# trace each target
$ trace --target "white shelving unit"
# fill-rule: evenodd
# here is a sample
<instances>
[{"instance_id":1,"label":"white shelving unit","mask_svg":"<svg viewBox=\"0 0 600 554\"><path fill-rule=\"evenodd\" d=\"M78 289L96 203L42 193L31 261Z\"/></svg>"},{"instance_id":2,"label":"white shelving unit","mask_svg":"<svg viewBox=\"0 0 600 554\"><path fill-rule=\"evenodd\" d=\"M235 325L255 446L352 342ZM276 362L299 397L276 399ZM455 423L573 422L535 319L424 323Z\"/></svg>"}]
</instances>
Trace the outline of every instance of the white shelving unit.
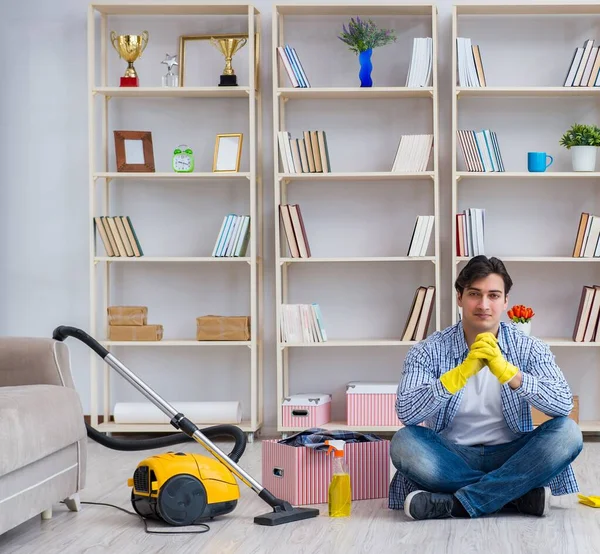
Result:
<instances>
[{"instance_id":1,"label":"white shelving unit","mask_svg":"<svg viewBox=\"0 0 600 554\"><path fill-rule=\"evenodd\" d=\"M405 264L428 264L431 268L431 282L436 288L436 302L429 329L439 330L440 326L439 178L438 155L439 140L437 70L437 7L433 4L405 5L352 4L348 5L312 3L308 4L277 4L273 6L272 25L273 108L275 268L277 355L277 430L284 434L298 430L282 425L281 401L290 393L290 351L296 348L305 349L379 347L401 347L406 351L415 341L403 341L398 338L345 340L332 338L323 343L282 343L280 329L281 305L289 302L289 291L292 268L304 265L350 263L371 264L396 263L400 279ZM340 182L349 185L344 193L349 195L372 182L384 187L401 187L409 192L415 187L427 187L431 194L429 212L435 216L432 255L414 258L405 256L369 256L292 258L288 256L285 235L279 219L279 205L288 203L288 187L297 187L316 181L325 187L330 183ZM430 100L430 133L434 134L433 149L433 170L419 173L393 173L389 171L370 171L349 172L343 170L344 160L340 158L332 160L332 173L284 173L280 160L277 132L288 130L287 117L294 109L295 101L325 100L331 102L331 110L343 110L343 101L360 100L367 109L380 99L397 101L399 107L407 100L416 98ZM290 88L286 73L275 48L286 44L288 26L304 17L332 18L337 17L336 24L340 28L350 17L373 18L401 18L405 21L420 17L428 22L423 25L430 26L425 34L415 36L433 36L433 58L432 87L410 88L403 86L344 87L336 86L322 87L312 81L310 88ZM334 421L321 427L376 432L394 432L398 427L351 427L340 421ZM398 237L396 251L403 252L410 241L409 237ZM328 65L334 64L339 53L323 49ZM308 228L307 232L313 252L319 239ZM409 66L411 47L407 50L398 48L398 56L404 56ZM328 326L326 311L323 316L328 337L335 337L335 330ZM319 302L320 291L312 294L313 302ZM397 76L396 82L405 82L406 74ZM302 62L310 80L311 76L307 63ZM311 37L310 44L313 49L318 38ZM339 387L345 385L344 376L340 375ZM391 44L383 48L392 49L398 46ZM402 333L401 329L391 333L396 336ZM306 46L307 40L295 44ZM410 214L411 224L416 215ZM392 137L397 147L397 137ZM399 204L398 213L403 213ZM401 368L401 357L397 362ZM412 297L413 289L408 294Z\"/></svg>"},{"instance_id":2,"label":"white shelving unit","mask_svg":"<svg viewBox=\"0 0 600 554\"><path fill-rule=\"evenodd\" d=\"M132 264L181 264L186 269L191 264L243 264L248 266L248 282L250 303L251 337L250 341L198 341L193 338L164 339L154 342L99 340L109 350L120 347L117 357L129 347L141 348L151 357L154 348L190 348L217 347L226 349L245 347L249 352L249 367L246 374L249 407L248 414L239 425L251 441L263 423L263 336L262 292L263 286L262 237L262 115L260 90L241 84L237 87L201 86L187 86L172 88L145 86L143 78L138 88L110 86L119 76L108 76L108 56L119 57L110 45L109 20L112 16L140 18L147 22L151 19L187 16L211 17L214 22L220 16L239 16L246 26L248 37L260 36L260 13L253 5L241 2L223 1L208 3L194 0L156 1L133 0L117 2L99 0L91 3L88 10L88 66L89 150L89 189L90 313L90 334L96 337L107 337L106 309L111 303L111 293L116 286L111 274L115 263L125 268ZM226 181L247 188L250 220L250 239L246 256L223 258L204 256L143 256L139 258L109 257L97 254L102 250L101 238L95 236L93 216L109 215L117 198L111 198L112 186L117 191L139 181L165 181L176 190L178 184L193 183L198 185L198 194L205 194L202 186ZM243 147L248 153L248 170L235 173L217 173L196 171L191 173L160 172L144 173L117 173L109 162L109 154L113 146L109 125L109 109L116 102L124 102L124 109L134 109L136 99L165 99L165 111L178 100L199 102L209 99L237 98L246 103L249 134L243 138ZM111 418L111 369L103 363L102 388L98 384L100 359L91 351L90 421L93 427L104 432L144 433L174 431L170 424L117 424ZM243 51L235 55L235 64L248 63L248 83L257 83L255 59L256 46L260 41L249 40ZM217 237L219 228L203 228L199 221L200 232ZM149 250L147 243L140 237L144 250ZM220 375L212 373L210 379L218 379ZM146 194L153 195L150 186ZM98 19L100 32L96 32Z\"/></svg>"},{"instance_id":3,"label":"white shelving unit","mask_svg":"<svg viewBox=\"0 0 600 554\"><path fill-rule=\"evenodd\" d=\"M460 4L453 6L452 23L452 234L452 283L454 283L462 266L470 257L457 257L456 242L456 214L460 211L459 200L467 194L461 188L465 185L475 183L495 198L508 195L502 187L512 181L521 183L523 191L538 183L549 184L565 181L566 185L576 188L596 183L600 177L600 172L575 172L550 169L544 173L532 173L525 171L513 171L509 163L505 172L489 173L458 171L458 161L462 156L456 134L457 129L474 128L470 126L459 125L459 114L468 113L470 98L479 101L477 115L479 128L490 128L485 115L494 113L491 103L487 109L482 110L481 103L489 99L516 99L515 104L521 100L540 99L540 106L532 109L542 110L541 103L553 99L579 101L586 99L594 101L599 98L600 88L588 87L565 87L560 85L566 74L572 53L578 44L571 42L564 53L564 62L553 62L554 67L560 63L560 78L556 72L554 85L532 86L498 86L496 81L491 86L489 75L494 69L490 49L486 50L485 35L483 31L477 35L480 42L482 59L488 87L458 87L458 60L456 37L469 37L480 22L490 29L490 21L509 17L522 34L528 24L532 35L526 38L530 47L536 49L535 24L539 17L548 21L567 16L570 23L580 22L587 16L600 17L600 4L555 3L536 2L529 4L516 4L512 3ZM486 255L496 255L506 263L509 273L522 266L541 264L543 268L547 268L547 281L552 279L551 273L562 266L573 267L572 276L576 280L577 268L594 267L600 258L573 258L565 247L565 255L525 256L506 256L488 252L486 243ZM574 342L570 337L551 337L539 337L553 348L575 348L579 352L598 347L599 343ZM588 433L600 433L600 421L579 421L582 431ZM458 322L458 308L455 293L452 297L452 323ZM519 196L506 198L501 210L509 210ZM574 241L577 221L569 221L569 239ZM510 136L499 137L501 151L510 146ZM574 313L580 298L573 296L572 301ZM552 143L558 151L558 136ZM576 35L579 28L575 25L572 30ZM467 30L460 24L467 20ZM499 41L499 35L495 34L492 40ZM510 57L511 53L502 51L503 55ZM501 59L497 54L493 61L497 62ZM516 134L522 131L522 127L517 127ZM499 71L496 67L495 74L498 80ZM520 40L511 35L511 41ZM515 62L515 66L519 67L520 60ZM533 66L532 57L528 61ZM553 53L547 53L552 59ZM507 73L509 78L514 75Z\"/></svg>"}]
</instances>

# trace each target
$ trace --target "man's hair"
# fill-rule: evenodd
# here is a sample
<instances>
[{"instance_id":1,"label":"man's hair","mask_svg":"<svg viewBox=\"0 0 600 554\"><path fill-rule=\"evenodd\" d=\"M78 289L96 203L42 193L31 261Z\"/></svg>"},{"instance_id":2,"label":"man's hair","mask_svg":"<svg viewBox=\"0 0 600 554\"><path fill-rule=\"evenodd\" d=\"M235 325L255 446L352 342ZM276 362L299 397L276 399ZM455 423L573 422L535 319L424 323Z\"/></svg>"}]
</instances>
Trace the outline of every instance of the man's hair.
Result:
<instances>
[{"instance_id":1,"label":"man's hair","mask_svg":"<svg viewBox=\"0 0 600 554\"><path fill-rule=\"evenodd\" d=\"M456 291L462 296L464 290L472 285L476 281L492 274L497 274L501 276L504 282L505 294L506 296L512 287L513 282L505 267L504 263L499 259L494 257L488 258L483 255L479 255L472 258L461 271L456 280L455 285Z\"/></svg>"}]
</instances>

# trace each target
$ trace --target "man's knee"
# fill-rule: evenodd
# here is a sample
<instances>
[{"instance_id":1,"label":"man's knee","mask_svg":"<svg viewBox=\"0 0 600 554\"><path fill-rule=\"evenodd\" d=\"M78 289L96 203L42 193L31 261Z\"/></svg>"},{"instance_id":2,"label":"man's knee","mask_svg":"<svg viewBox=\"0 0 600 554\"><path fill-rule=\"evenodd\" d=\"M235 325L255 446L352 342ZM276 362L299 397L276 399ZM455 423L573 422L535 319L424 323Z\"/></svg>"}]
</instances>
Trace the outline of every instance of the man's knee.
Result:
<instances>
[{"instance_id":1,"label":"man's knee","mask_svg":"<svg viewBox=\"0 0 600 554\"><path fill-rule=\"evenodd\" d=\"M427 444L432 433L431 430L425 427L411 425L398 430L393 437L390 446L390 456L395 467L402 473L406 475L416 475L416 474L433 476L437 475L439 468L435 467L434 461L431 456L427 456Z\"/></svg>"},{"instance_id":2,"label":"man's knee","mask_svg":"<svg viewBox=\"0 0 600 554\"><path fill-rule=\"evenodd\" d=\"M554 453L566 459L574 460L579 454L583 448L583 438L581 430L578 424L571 418L564 416L560 416L549 420L544 424L553 429L557 436L555 441L553 441L552 448Z\"/></svg>"}]
</instances>

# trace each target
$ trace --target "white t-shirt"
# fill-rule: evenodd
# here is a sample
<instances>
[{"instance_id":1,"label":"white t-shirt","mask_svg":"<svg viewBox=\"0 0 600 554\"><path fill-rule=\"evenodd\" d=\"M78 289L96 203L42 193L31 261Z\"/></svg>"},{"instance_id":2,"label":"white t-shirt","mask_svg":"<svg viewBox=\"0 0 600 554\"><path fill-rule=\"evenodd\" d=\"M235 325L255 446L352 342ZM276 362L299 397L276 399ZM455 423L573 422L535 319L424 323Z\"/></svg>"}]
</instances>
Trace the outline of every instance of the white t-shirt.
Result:
<instances>
[{"instance_id":1,"label":"white t-shirt","mask_svg":"<svg viewBox=\"0 0 600 554\"><path fill-rule=\"evenodd\" d=\"M445 438L456 444L469 446L478 445L495 445L511 442L519 438L507 425L502 410L501 390L502 385L486 366L467 381L458 410L450 425L439 434Z\"/></svg>"}]
</instances>

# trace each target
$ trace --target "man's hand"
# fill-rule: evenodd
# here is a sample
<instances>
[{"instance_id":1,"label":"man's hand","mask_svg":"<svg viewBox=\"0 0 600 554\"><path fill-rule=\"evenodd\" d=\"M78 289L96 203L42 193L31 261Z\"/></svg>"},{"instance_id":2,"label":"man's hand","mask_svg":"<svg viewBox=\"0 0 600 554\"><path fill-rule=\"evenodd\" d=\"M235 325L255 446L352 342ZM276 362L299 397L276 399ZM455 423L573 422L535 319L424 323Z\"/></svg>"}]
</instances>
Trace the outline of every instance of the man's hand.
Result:
<instances>
[{"instance_id":1,"label":"man's hand","mask_svg":"<svg viewBox=\"0 0 600 554\"><path fill-rule=\"evenodd\" d=\"M487 342L477 341L472 345L469 353L463 362L451 370L442 375L440 379L445 388L453 394L465 386L468 379L480 371L486 364L486 356L493 356L493 350Z\"/></svg>"},{"instance_id":2,"label":"man's hand","mask_svg":"<svg viewBox=\"0 0 600 554\"><path fill-rule=\"evenodd\" d=\"M507 361L503 356L498 345L497 339L492 333L486 332L478 335L470 350L475 357L486 362L490 370L502 384L509 382L519 373L519 369Z\"/></svg>"}]
</instances>

